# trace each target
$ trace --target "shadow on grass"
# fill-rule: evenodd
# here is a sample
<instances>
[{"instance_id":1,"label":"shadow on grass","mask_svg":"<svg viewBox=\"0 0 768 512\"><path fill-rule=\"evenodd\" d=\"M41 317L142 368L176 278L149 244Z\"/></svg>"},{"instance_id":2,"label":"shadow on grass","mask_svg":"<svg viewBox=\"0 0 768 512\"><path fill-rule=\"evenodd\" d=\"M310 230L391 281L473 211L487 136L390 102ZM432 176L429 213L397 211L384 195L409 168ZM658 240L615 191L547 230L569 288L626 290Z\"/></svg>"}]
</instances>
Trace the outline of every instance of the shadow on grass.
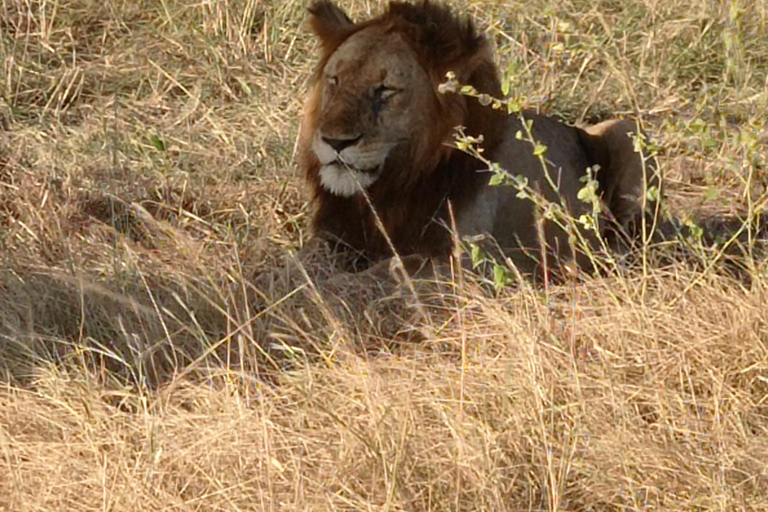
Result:
<instances>
[{"instance_id":1,"label":"shadow on grass","mask_svg":"<svg viewBox=\"0 0 768 512\"><path fill-rule=\"evenodd\" d=\"M305 268L288 265L266 268L256 277L212 282L210 277L182 278L149 271L107 278L41 267L17 267L0 270L0 370L5 381L24 386L33 385L37 365L71 365L84 368L101 379L142 389L156 388L181 375L204 380L215 380L218 376L275 380L281 372L303 363L337 357L338 353L371 353L396 350L400 343L432 338L452 311L476 297L494 294L486 279L471 277L461 287L451 283L421 287L418 301L407 291L378 275L350 274L331 279L332 267ZM652 270L681 265L699 274L714 273L749 286L765 253L766 226L758 226L750 233L739 219L713 218L700 223L705 230L703 235L688 227L661 226L659 241L648 252ZM638 272L634 264L624 269L629 274Z\"/></svg>"},{"instance_id":2,"label":"shadow on grass","mask_svg":"<svg viewBox=\"0 0 768 512\"><path fill-rule=\"evenodd\" d=\"M27 268L0 270L0 370L3 380L25 386L33 383L37 365L59 364L84 368L98 377L141 389L155 388L182 374L197 379L215 379L216 375L231 373L271 380L298 361L305 361L333 352L332 344L367 339L365 350L383 348L406 320L394 310L403 302L379 283L353 276L347 281L335 279L333 285L307 285L303 277L286 279L284 270L274 269L256 278L264 290L243 282L212 284L204 279L183 281L158 275L145 274L108 280L91 275L76 275L46 268Z\"/></svg>"}]
</instances>

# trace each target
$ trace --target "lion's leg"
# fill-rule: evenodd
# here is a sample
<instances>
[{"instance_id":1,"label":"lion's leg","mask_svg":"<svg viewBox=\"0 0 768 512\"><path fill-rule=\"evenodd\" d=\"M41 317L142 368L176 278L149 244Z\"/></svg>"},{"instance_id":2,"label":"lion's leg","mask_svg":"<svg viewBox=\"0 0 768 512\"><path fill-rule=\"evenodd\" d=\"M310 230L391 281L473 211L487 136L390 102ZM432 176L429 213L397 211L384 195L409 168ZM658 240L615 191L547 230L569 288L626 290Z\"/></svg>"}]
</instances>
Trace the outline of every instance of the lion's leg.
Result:
<instances>
[{"instance_id":1,"label":"lion's leg","mask_svg":"<svg viewBox=\"0 0 768 512\"><path fill-rule=\"evenodd\" d=\"M596 125L583 128L582 140L592 162L600 166L597 176L603 201L620 230L633 239L641 234L643 216L645 213L648 228L652 224L657 202L645 193L652 187L658 188L660 184L655 158L636 152L634 138L638 133L637 124L631 119L605 121Z\"/></svg>"},{"instance_id":2,"label":"lion's leg","mask_svg":"<svg viewBox=\"0 0 768 512\"><path fill-rule=\"evenodd\" d=\"M361 275L367 275L376 277L382 280L393 279L399 282L405 279L430 279L436 276L431 262L429 258L416 254L411 254L397 258L390 257L373 264L368 268L356 274Z\"/></svg>"}]
</instances>

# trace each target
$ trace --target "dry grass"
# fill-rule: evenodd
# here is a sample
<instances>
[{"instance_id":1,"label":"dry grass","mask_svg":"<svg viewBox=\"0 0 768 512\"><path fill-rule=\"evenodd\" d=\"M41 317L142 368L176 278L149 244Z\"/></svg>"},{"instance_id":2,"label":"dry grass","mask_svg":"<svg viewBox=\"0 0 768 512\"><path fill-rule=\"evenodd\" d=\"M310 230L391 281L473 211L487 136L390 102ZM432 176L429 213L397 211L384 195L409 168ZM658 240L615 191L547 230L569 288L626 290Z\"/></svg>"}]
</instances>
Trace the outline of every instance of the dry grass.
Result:
<instances>
[{"instance_id":1,"label":"dry grass","mask_svg":"<svg viewBox=\"0 0 768 512\"><path fill-rule=\"evenodd\" d=\"M657 250L649 266L543 290L522 286L494 293L472 279L442 288L418 309L408 300L354 279L329 293L285 273L282 255L305 240L306 199L292 160L297 121L314 53L312 40L302 26L303 2L270 0L182 1L4 0L0 6L0 337L0 510L458 510L487 511L550 510L768 510L768 274L756 231L746 230L737 239L747 254L740 279L731 278L722 265L723 239L675 241ZM768 160L768 1L586 0L507 2L456 0L488 29L518 97L572 121L600 119L610 112L638 114L660 143L671 211L731 235L733 225L763 226ZM356 15L379 11L379 1L342 2Z\"/></svg>"}]
</instances>

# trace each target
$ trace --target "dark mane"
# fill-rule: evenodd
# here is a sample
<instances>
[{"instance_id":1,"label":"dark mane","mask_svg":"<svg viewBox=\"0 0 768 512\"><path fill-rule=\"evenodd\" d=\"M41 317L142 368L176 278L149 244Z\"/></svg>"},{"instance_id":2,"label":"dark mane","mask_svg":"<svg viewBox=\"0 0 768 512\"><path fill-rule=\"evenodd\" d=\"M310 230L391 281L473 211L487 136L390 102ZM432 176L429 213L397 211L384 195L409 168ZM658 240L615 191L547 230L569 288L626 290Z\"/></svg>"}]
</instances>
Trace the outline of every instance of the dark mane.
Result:
<instances>
[{"instance_id":1,"label":"dark mane","mask_svg":"<svg viewBox=\"0 0 768 512\"><path fill-rule=\"evenodd\" d=\"M393 28L409 35L418 54L422 56L429 65L437 69L445 68L459 62L463 58L476 54L481 51L487 43L485 37L477 32L475 27L470 19L456 16L446 6L432 3L426 0L419 4L413 4L405 2L391 2L382 22L392 24Z\"/></svg>"},{"instance_id":2,"label":"dark mane","mask_svg":"<svg viewBox=\"0 0 768 512\"><path fill-rule=\"evenodd\" d=\"M420 143L433 145L427 153L433 156L429 162L412 161L410 167L373 184L368 190L370 199L399 254L448 255L451 249L448 208L449 201L455 214L476 195L487 179L487 175L477 172L483 166L472 157L450 146L455 126L462 125L468 135L484 135L486 152L497 145L503 137L499 125L504 122L505 114L480 105L475 99L456 94L437 95L439 106ZM384 13L368 21L354 23L330 1L322 0L310 6L310 22L321 43L321 57L315 76L321 73L333 52L350 36L369 27L378 26L402 34L431 78L435 89L445 78L446 71L453 71L461 83L474 86L478 91L499 97L501 93L498 74L488 42L469 19L454 15L447 7L424 0L418 3L392 1ZM362 254L370 262L393 255L379 229L364 197L339 197L328 192L321 186L318 173L321 165L311 150L311 139L319 123L322 82L317 80L306 106L300 142L300 164L312 189L314 208L312 226L314 233L337 240Z\"/></svg>"},{"instance_id":3,"label":"dark mane","mask_svg":"<svg viewBox=\"0 0 768 512\"><path fill-rule=\"evenodd\" d=\"M312 27L320 40L322 52L320 61L316 67L315 76L321 71L334 51L348 38L355 33L372 26L388 26L392 31L396 31L408 36L416 53L422 57L425 68L435 71L442 71L441 80L448 68L461 64L461 60L476 55L484 50L487 44L486 38L479 33L471 19L454 15L447 6L426 0L416 3L400 1L390 1L387 10L379 16L360 23L353 23L345 13L337 8L330 0L319 0L308 8L313 20L323 17L334 20L334 30L327 30L327 25L312 22ZM498 78L494 67L494 80L498 88ZM498 91L486 91L493 94Z\"/></svg>"}]
</instances>

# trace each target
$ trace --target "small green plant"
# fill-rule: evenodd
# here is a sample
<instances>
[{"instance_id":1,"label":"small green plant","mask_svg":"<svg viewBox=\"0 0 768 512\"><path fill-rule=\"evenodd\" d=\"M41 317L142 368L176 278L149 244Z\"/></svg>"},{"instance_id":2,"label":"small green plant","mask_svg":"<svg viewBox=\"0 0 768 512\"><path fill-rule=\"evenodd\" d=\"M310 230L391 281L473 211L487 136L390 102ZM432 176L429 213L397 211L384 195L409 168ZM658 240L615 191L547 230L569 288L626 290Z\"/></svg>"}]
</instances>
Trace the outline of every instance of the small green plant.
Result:
<instances>
[{"instance_id":1,"label":"small green plant","mask_svg":"<svg viewBox=\"0 0 768 512\"><path fill-rule=\"evenodd\" d=\"M475 157L486 166L491 175L488 183L492 186L511 186L517 189L517 198L530 201L534 204L542 219L552 222L568 234L572 249L585 252L596 267L615 265L615 261L610 257L606 242L601 236L599 216L602 212L601 200L598 195L598 184L596 177L599 167L586 168L586 175L580 180L585 184L578 192L578 199L591 205L591 213L574 218L570 213L562 195L559 202L549 201L542 193L531 186L525 176L511 173L496 162L490 160L483 155L482 144L484 140L482 136L468 136L460 126L456 133L455 147ZM538 159L543 171L542 174L553 191L557 191L558 187L550 174L546 159L548 149L546 145L535 139L533 132L533 120L525 118L520 99L512 98L499 99L477 91L474 87L457 83L454 73L448 72L445 81L437 89L443 94L453 92L476 98L482 105L498 110L505 110L510 115L515 115L520 119L523 129L516 132L515 137L530 144L532 153ZM511 273L508 265L502 265L498 262L491 261L496 287L503 286L511 281ZM598 257L584 232L591 231L600 245L603 255ZM473 265L481 258L481 252L474 252L472 257Z\"/></svg>"}]
</instances>

